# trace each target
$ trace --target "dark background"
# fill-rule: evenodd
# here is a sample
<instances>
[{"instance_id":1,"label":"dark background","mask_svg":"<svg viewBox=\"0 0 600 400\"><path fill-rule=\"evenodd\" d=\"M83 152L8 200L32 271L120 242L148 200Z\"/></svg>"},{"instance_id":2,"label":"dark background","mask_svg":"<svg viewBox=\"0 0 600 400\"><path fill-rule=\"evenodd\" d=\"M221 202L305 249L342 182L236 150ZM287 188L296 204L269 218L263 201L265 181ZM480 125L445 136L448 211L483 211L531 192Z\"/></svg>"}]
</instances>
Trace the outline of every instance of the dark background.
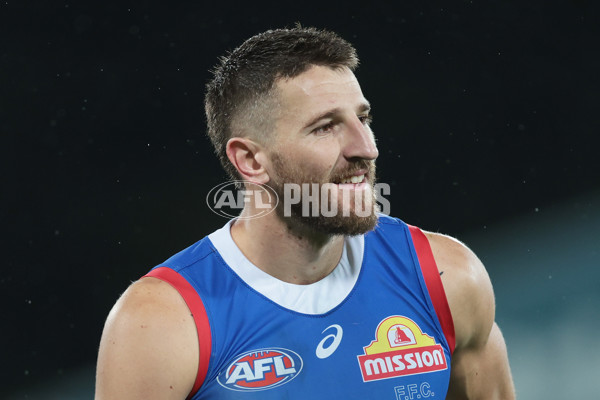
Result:
<instances>
[{"instance_id":1,"label":"dark background","mask_svg":"<svg viewBox=\"0 0 600 400\"><path fill-rule=\"evenodd\" d=\"M151 267L226 223L208 210L204 199L211 187L226 180L204 134L203 90L216 59L252 35L267 29L301 24L334 30L356 46L362 63L356 74L367 97L373 105L374 127L380 151L378 166L380 181L391 184L391 214L424 228L454 235L492 225L514 217L542 213L554 204L600 189L598 153L600 66L597 8L592 1L502 1L402 2L397 6L371 2L330 4L284 3L235 5L224 2L84 2L4 1L0 2L0 186L3 265L0 280L3 303L0 356L0 395L60 376L69 369L94 363L104 319L121 292Z\"/></svg>"}]
</instances>

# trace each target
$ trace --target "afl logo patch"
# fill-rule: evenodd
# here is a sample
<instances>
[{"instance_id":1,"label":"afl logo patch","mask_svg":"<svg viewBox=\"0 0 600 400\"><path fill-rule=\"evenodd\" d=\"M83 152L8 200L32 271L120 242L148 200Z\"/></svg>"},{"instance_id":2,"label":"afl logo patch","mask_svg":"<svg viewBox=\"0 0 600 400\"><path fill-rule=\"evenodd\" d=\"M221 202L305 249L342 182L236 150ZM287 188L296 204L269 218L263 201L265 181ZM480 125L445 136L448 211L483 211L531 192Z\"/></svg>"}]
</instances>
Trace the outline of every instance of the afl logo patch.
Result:
<instances>
[{"instance_id":1,"label":"afl logo patch","mask_svg":"<svg viewBox=\"0 0 600 400\"><path fill-rule=\"evenodd\" d=\"M296 353L290 350L278 348L270 348L266 349L253 350L240 355L232 362L218 375L217 380L220 385L228 389L238 391L256 391L270 389L280 386L289 382L293 379L301 372L303 364L302 358Z\"/></svg>"}]
</instances>

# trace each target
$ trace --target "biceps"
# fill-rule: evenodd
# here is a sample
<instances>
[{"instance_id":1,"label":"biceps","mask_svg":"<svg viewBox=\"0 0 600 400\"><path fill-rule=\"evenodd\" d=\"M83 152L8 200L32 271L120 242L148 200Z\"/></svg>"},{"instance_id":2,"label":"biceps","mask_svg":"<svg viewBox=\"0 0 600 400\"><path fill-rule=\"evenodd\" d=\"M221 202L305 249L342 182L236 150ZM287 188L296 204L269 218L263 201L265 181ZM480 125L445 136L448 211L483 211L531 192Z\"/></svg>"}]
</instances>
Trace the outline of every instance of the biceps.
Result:
<instances>
[{"instance_id":1,"label":"biceps","mask_svg":"<svg viewBox=\"0 0 600 400\"><path fill-rule=\"evenodd\" d=\"M191 388L181 384L181 378L172 374L179 369L172 357L165 353L165 349L152 337L152 333L126 334L108 326L103 335L99 351L96 382L96 400L117 398L126 399L184 399ZM148 329L140 326L139 331Z\"/></svg>"},{"instance_id":2,"label":"biceps","mask_svg":"<svg viewBox=\"0 0 600 400\"><path fill-rule=\"evenodd\" d=\"M458 350L453 354L451 380L447 399L514 399L515 396L505 343L498 326L494 323L487 342L481 347Z\"/></svg>"},{"instance_id":3,"label":"biceps","mask_svg":"<svg viewBox=\"0 0 600 400\"><path fill-rule=\"evenodd\" d=\"M110 314L103 332L99 350L96 383L96 400L113 399L184 399L191 390L198 367L198 341L193 320L183 300L173 294L172 301L149 284L160 287L165 285L149 282L143 285L138 285L124 295ZM146 297L139 296L140 292L145 292L149 287L155 291ZM161 301L155 301L158 296Z\"/></svg>"}]
</instances>

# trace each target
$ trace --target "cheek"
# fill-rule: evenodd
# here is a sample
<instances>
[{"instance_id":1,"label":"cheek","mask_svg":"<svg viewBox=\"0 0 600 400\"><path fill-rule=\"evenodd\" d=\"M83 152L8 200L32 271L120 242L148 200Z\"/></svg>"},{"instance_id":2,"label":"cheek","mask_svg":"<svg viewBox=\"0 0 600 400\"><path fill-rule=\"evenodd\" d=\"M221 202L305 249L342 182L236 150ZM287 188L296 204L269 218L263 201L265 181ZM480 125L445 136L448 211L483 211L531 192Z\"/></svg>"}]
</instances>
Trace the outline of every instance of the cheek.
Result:
<instances>
[{"instance_id":1,"label":"cheek","mask_svg":"<svg viewBox=\"0 0 600 400\"><path fill-rule=\"evenodd\" d=\"M315 177L319 177L323 180L327 180L332 173L335 165L335 162L330 158L320 157L314 153L309 160L309 157L299 161L298 165L299 165L305 175L309 174Z\"/></svg>"},{"instance_id":2,"label":"cheek","mask_svg":"<svg viewBox=\"0 0 600 400\"><path fill-rule=\"evenodd\" d=\"M315 140L308 143L296 144L289 143L281 147L279 154L280 161L285 164L287 170L293 170L303 177L310 177L327 181L332 174L338 163L340 155L338 142L321 140Z\"/></svg>"},{"instance_id":3,"label":"cheek","mask_svg":"<svg viewBox=\"0 0 600 400\"><path fill-rule=\"evenodd\" d=\"M340 156L340 152L338 151L338 147L332 144L317 143L307 152L307 156L305 158L305 162L310 163L313 167L318 169L322 171L323 170L329 171L333 169L337 163Z\"/></svg>"}]
</instances>

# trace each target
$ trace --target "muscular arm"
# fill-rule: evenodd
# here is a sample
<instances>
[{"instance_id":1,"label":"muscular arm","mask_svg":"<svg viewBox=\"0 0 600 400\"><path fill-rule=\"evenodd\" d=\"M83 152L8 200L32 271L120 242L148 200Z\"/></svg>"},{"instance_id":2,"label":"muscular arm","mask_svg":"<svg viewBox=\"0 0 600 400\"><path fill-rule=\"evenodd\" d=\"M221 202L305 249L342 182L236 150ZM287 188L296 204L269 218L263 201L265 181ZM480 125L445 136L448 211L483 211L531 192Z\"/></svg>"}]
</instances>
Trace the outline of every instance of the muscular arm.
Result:
<instances>
[{"instance_id":1,"label":"muscular arm","mask_svg":"<svg viewBox=\"0 0 600 400\"><path fill-rule=\"evenodd\" d=\"M455 326L456 346L453 356L451 378L447 399L515 399L515 394L504 339L495 321L495 306L492 286L484 267L478 258L463 244L447 236L426 232L439 270L444 272L442 278Z\"/></svg>"},{"instance_id":2,"label":"muscular arm","mask_svg":"<svg viewBox=\"0 0 600 400\"><path fill-rule=\"evenodd\" d=\"M96 400L115 399L185 399L192 389L198 368L198 341L194 323L186 304L177 291L168 284L154 278L145 278L130 286L111 311L106 322L100 345L97 368L96 387Z\"/></svg>"}]
</instances>

